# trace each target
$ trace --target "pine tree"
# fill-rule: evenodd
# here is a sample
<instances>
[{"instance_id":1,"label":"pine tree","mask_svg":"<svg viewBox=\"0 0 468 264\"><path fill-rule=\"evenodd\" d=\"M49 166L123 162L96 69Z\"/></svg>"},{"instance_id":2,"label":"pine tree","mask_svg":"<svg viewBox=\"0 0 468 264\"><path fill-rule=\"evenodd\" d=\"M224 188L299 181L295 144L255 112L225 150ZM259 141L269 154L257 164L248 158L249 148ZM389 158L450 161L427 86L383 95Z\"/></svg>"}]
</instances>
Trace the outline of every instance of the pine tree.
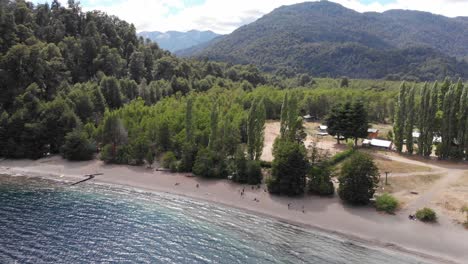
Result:
<instances>
[{"instance_id":1,"label":"pine tree","mask_svg":"<svg viewBox=\"0 0 468 264\"><path fill-rule=\"evenodd\" d=\"M407 91L405 82L404 81L401 85L395 112L394 125L394 138L395 136L394 142L398 152L402 152L404 137L404 129L406 117L406 95Z\"/></svg>"},{"instance_id":2,"label":"pine tree","mask_svg":"<svg viewBox=\"0 0 468 264\"><path fill-rule=\"evenodd\" d=\"M327 131L330 135L335 136L336 136L337 140L337 144L340 144L341 138L343 136L344 130L344 118L343 114L344 112L343 110L344 106L340 104L334 106L331 110L330 114L327 116L326 121L327 127L328 125Z\"/></svg>"},{"instance_id":3,"label":"pine tree","mask_svg":"<svg viewBox=\"0 0 468 264\"><path fill-rule=\"evenodd\" d=\"M405 133L406 141L407 153L412 154L413 154L414 149L413 136L413 131L415 119L415 115L414 111L415 107L415 87L412 87L408 92L406 96L406 100L407 116L405 123Z\"/></svg>"},{"instance_id":4,"label":"pine tree","mask_svg":"<svg viewBox=\"0 0 468 264\"><path fill-rule=\"evenodd\" d=\"M368 128L369 128L367 112L362 102L359 101L352 104L348 118L349 120L344 123L349 124L346 130L347 132L345 137L349 137L354 139L355 146L357 146L357 142L359 138L366 138L368 135Z\"/></svg>"}]
</instances>

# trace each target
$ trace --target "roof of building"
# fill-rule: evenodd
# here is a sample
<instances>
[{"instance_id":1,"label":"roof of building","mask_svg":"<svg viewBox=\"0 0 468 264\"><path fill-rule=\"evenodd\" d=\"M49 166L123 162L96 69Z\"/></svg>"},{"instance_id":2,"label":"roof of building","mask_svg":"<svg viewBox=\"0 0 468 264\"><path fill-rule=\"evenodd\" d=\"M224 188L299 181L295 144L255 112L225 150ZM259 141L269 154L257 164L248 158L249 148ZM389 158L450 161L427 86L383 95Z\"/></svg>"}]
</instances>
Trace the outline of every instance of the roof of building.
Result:
<instances>
[{"instance_id":1,"label":"roof of building","mask_svg":"<svg viewBox=\"0 0 468 264\"><path fill-rule=\"evenodd\" d=\"M392 144L392 141L382 140L378 139L374 139L368 140L370 139L365 139L363 142L364 145L368 145L377 147L390 148Z\"/></svg>"},{"instance_id":2,"label":"roof of building","mask_svg":"<svg viewBox=\"0 0 468 264\"><path fill-rule=\"evenodd\" d=\"M368 133L377 133L380 131L377 129L373 128L369 128L368 131Z\"/></svg>"},{"instance_id":3,"label":"roof of building","mask_svg":"<svg viewBox=\"0 0 468 264\"><path fill-rule=\"evenodd\" d=\"M325 125L321 125L318 127L322 130L327 130L328 128L329 127Z\"/></svg>"},{"instance_id":4,"label":"roof of building","mask_svg":"<svg viewBox=\"0 0 468 264\"><path fill-rule=\"evenodd\" d=\"M412 134L413 138L419 138L421 134L421 133L417 131L413 131Z\"/></svg>"}]
</instances>

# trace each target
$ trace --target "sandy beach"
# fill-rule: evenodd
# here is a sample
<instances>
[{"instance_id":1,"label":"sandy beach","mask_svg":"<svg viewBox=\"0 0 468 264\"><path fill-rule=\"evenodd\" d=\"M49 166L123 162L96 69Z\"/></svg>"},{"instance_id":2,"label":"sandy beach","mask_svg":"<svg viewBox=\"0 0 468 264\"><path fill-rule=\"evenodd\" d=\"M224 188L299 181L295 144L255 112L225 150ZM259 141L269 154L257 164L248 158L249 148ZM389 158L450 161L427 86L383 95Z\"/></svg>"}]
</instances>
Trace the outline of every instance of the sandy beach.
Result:
<instances>
[{"instance_id":1,"label":"sandy beach","mask_svg":"<svg viewBox=\"0 0 468 264\"><path fill-rule=\"evenodd\" d=\"M35 161L25 160L8 160L0 161L0 174L33 176L37 176L59 180L76 181L84 179L85 174L103 173L84 184L100 183L121 185L145 190L169 193L221 204L272 217L295 224L322 229L331 232L339 233L353 238L368 241L374 245L378 245L393 249L406 251L423 256L437 263L464 263L468 257L468 232L461 227L451 223L435 224L427 224L408 220L406 215L400 214L392 216L376 212L374 208L355 208L344 205L337 197L331 198L321 198L314 196L308 196L301 198L292 198L272 196L265 191L265 185L258 189L233 183L227 180L209 180L192 177L188 174L176 174L139 167L108 165L96 160L87 162L68 162L56 156ZM241 197L240 192L245 187L245 195Z\"/></svg>"}]
</instances>

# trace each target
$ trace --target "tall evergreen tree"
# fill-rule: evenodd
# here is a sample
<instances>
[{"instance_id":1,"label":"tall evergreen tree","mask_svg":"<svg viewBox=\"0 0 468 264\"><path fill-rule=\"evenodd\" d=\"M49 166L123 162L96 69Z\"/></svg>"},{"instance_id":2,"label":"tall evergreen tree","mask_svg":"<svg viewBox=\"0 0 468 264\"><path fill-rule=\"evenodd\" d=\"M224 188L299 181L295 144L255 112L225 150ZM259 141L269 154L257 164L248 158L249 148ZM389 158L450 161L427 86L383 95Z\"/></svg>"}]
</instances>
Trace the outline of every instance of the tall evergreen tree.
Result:
<instances>
[{"instance_id":1,"label":"tall evergreen tree","mask_svg":"<svg viewBox=\"0 0 468 264\"><path fill-rule=\"evenodd\" d=\"M413 86L408 92L406 96L406 103L405 101L407 112L407 117L405 123L405 133L406 143L407 153L412 154L413 154L414 148L413 136L413 132L415 120L415 87Z\"/></svg>"},{"instance_id":2,"label":"tall evergreen tree","mask_svg":"<svg viewBox=\"0 0 468 264\"><path fill-rule=\"evenodd\" d=\"M363 103L360 101L356 101L358 102L353 103L349 112L347 120L344 122L348 125L345 131L345 137L353 138L355 146L357 146L357 142L359 138L366 138L368 135L368 130L369 126L368 121L368 115Z\"/></svg>"},{"instance_id":3,"label":"tall evergreen tree","mask_svg":"<svg viewBox=\"0 0 468 264\"><path fill-rule=\"evenodd\" d=\"M339 104L334 106L331 110L330 114L328 115L326 119L326 123L328 127L327 130L330 135L335 136L336 136L337 140L337 143L340 144L340 142L343 136L346 124L344 123L345 117L346 114L344 109L346 108L345 105Z\"/></svg>"},{"instance_id":4,"label":"tall evergreen tree","mask_svg":"<svg viewBox=\"0 0 468 264\"><path fill-rule=\"evenodd\" d=\"M405 82L403 82L400 87L400 88L397 105L396 104L394 122L394 142L398 152L402 152L404 140L404 131L406 116L406 96L407 90Z\"/></svg>"}]
</instances>

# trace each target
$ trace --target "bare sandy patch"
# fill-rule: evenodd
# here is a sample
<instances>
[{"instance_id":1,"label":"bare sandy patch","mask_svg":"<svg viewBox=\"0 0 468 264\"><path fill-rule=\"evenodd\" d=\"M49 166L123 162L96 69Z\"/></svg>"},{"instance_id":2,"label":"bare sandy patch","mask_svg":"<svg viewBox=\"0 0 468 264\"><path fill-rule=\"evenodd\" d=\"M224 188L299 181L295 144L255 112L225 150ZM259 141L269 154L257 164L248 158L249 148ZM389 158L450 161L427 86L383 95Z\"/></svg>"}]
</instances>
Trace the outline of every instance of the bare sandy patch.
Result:
<instances>
[{"instance_id":1,"label":"bare sandy patch","mask_svg":"<svg viewBox=\"0 0 468 264\"><path fill-rule=\"evenodd\" d=\"M387 172L396 173L410 173L425 172L429 172L433 170L429 167L412 164L396 161L380 156L375 156L374 154L374 160L381 173Z\"/></svg>"},{"instance_id":2,"label":"bare sandy patch","mask_svg":"<svg viewBox=\"0 0 468 264\"><path fill-rule=\"evenodd\" d=\"M458 223L462 224L468 220L465 212L463 212L461 208L468 207L468 173L465 173L460 179L443 190L435 199L435 203L442 213L446 215L451 219Z\"/></svg>"},{"instance_id":3,"label":"bare sandy patch","mask_svg":"<svg viewBox=\"0 0 468 264\"><path fill-rule=\"evenodd\" d=\"M382 175L378 192L382 193L385 192L391 193L393 195L398 199L400 203L400 207L404 208L410 202L417 199L419 195L431 188L438 180L442 178L442 174L428 174L426 175L415 175L404 177L388 177L388 185L385 185L385 177L386 176Z\"/></svg>"}]
</instances>

